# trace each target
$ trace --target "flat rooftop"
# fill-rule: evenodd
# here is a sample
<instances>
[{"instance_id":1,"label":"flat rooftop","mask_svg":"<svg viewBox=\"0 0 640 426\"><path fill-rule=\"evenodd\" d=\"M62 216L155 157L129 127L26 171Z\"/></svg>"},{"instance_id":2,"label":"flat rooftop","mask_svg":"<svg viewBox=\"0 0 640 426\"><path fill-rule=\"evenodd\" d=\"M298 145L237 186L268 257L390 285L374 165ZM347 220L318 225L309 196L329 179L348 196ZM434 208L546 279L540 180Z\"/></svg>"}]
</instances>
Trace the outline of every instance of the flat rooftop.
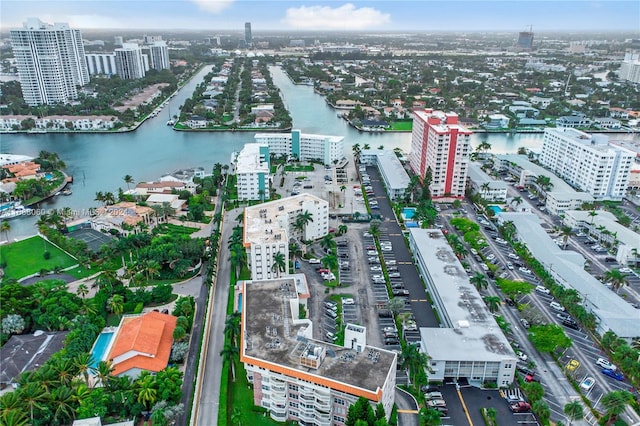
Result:
<instances>
[{"instance_id":1,"label":"flat rooftop","mask_svg":"<svg viewBox=\"0 0 640 426\"><path fill-rule=\"evenodd\" d=\"M581 254L571 250L562 250L543 229L537 216L530 213L503 212L498 216L501 222L511 221L516 227L519 239L525 244L531 253L552 275L563 286L574 289L582 296L587 310L593 311L600 319L600 327L604 330L612 329L619 337L627 338L639 336L640 310L635 309L617 294L606 287L584 269L585 259Z\"/></svg>"},{"instance_id":2,"label":"flat rooftop","mask_svg":"<svg viewBox=\"0 0 640 426\"><path fill-rule=\"evenodd\" d=\"M439 309L439 315L444 324L442 328L425 327L420 329L421 336L429 354L434 359L459 360L473 359L480 361L499 361L508 358L515 358L515 353L475 287L469 280L468 276L442 233L439 229L426 229L410 228L411 237L418 248L419 253L415 253L427 267L429 289L435 304Z\"/></svg>"},{"instance_id":3,"label":"flat rooftop","mask_svg":"<svg viewBox=\"0 0 640 426\"><path fill-rule=\"evenodd\" d=\"M300 140L310 140L339 142L345 138L343 136L325 135L301 133L301 131L300 136ZM292 139L292 133L256 133L253 139L261 143L263 140L284 139Z\"/></svg>"},{"instance_id":4,"label":"flat rooftop","mask_svg":"<svg viewBox=\"0 0 640 426\"><path fill-rule=\"evenodd\" d=\"M468 177L475 183L479 186L485 183L488 183L491 189L505 189L508 187L507 183L501 180L495 180L488 175L482 170L480 165L476 162L470 162L468 168Z\"/></svg>"},{"instance_id":5,"label":"flat rooftop","mask_svg":"<svg viewBox=\"0 0 640 426\"><path fill-rule=\"evenodd\" d=\"M320 378L323 384L335 388L332 384L326 384L327 380L340 387L344 385L374 393L381 389L393 367L395 371L396 353L382 349L366 346L363 352L359 353L350 349L305 337L311 335L313 325L310 320L298 320L293 318L292 305L297 309L298 299L290 279L269 280L244 282L242 322L243 345L241 356L255 359L255 365L318 383ZM251 359L244 359L244 362L253 363Z\"/></svg>"},{"instance_id":6,"label":"flat rooftop","mask_svg":"<svg viewBox=\"0 0 640 426\"><path fill-rule=\"evenodd\" d=\"M283 241L288 244L288 239L289 217L292 213L297 212L302 210L302 203L306 202L325 201L317 197L307 193L300 194L244 208L244 243L266 243Z\"/></svg>"},{"instance_id":7,"label":"flat rooftop","mask_svg":"<svg viewBox=\"0 0 640 426\"><path fill-rule=\"evenodd\" d=\"M260 148L268 146L265 144L249 143L244 145L243 149L239 153L236 158L236 170L238 173L259 172L269 173L269 166L268 162L261 158Z\"/></svg>"},{"instance_id":8,"label":"flat rooftop","mask_svg":"<svg viewBox=\"0 0 640 426\"><path fill-rule=\"evenodd\" d=\"M373 155L377 157L378 164L387 180L387 184L393 189L404 189L409 185L410 179L405 169L397 156L393 151L387 150L363 150L360 156Z\"/></svg>"},{"instance_id":9,"label":"flat rooftop","mask_svg":"<svg viewBox=\"0 0 640 426\"><path fill-rule=\"evenodd\" d=\"M616 235L616 239L626 245L640 249L640 235L632 230L618 223L617 218L610 212L602 210L596 210L596 216L590 216L590 211L576 210L569 210L564 212L565 216L572 216L575 220L585 222L589 224L593 223L597 227L602 226Z\"/></svg>"},{"instance_id":10,"label":"flat rooftop","mask_svg":"<svg viewBox=\"0 0 640 426\"><path fill-rule=\"evenodd\" d=\"M428 122L429 117L436 117L441 120L442 120L442 124L429 124L429 126L439 133L448 133L452 129L457 129L460 133L467 134L471 134L472 132L464 126L456 122L452 124L446 124L446 117L454 117L457 119L457 114L453 113L446 113L442 111L435 110L430 112L423 110L413 110L414 115L418 116L426 122Z\"/></svg>"},{"instance_id":11,"label":"flat rooftop","mask_svg":"<svg viewBox=\"0 0 640 426\"><path fill-rule=\"evenodd\" d=\"M542 175L548 177L553 185L551 193L580 193L563 180L550 171L528 160L525 155L511 154L499 154L495 156L500 160L503 160L514 163L524 170L527 170L538 176Z\"/></svg>"}]
</instances>

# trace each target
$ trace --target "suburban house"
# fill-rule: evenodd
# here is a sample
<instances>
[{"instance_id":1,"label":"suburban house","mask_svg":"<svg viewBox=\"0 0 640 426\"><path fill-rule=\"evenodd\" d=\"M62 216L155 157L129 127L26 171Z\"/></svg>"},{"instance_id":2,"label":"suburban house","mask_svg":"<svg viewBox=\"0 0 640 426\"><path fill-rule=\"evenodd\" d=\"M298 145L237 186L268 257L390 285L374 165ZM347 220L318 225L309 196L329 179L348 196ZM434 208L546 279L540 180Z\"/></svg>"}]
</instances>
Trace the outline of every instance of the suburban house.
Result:
<instances>
[{"instance_id":1,"label":"suburban house","mask_svg":"<svg viewBox=\"0 0 640 426\"><path fill-rule=\"evenodd\" d=\"M121 202L116 204L97 208L95 216L91 220L91 227L96 230L109 232L112 229L116 229L117 231L127 235L131 232L135 232L136 227L146 226L151 229L155 224L154 216L155 212L152 208L145 206L140 206L133 202Z\"/></svg>"}]
</instances>

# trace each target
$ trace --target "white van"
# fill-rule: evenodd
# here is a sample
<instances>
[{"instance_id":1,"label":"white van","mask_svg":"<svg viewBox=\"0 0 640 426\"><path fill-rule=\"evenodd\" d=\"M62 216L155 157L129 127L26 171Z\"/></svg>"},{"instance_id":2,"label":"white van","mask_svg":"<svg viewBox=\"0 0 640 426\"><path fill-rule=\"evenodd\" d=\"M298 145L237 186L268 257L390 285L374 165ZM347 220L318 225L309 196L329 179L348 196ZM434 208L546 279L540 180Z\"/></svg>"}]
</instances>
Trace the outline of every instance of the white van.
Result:
<instances>
[{"instance_id":1,"label":"white van","mask_svg":"<svg viewBox=\"0 0 640 426\"><path fill-rule=\"evenodd\" d=\"M564 312L565 310L565 309L562 305L555 301L554 301L550 303L551 310L552 309L553 309L557 311Z\"/></svg>"},{"instance_id":2,"label":"white van","mask_svg":"<svg viewBox=\"0 0 640 426\"><path fill-rule=\"evenodd\" d=\"M309 258L309 263L312 264L319 264L321 263L319 259L315 258L311 258L310 260Z\"/></svg>"},{"instance_id":3,"label":"white van","mask_svg":"<svg viewBox=\"0 0 640 426\"><path fill-rule=\"evenodd\" d=\"M537 285L535 288L536 291L542 293L546 294L550 294L550 290L544 286L540 285Z\"/></svg>"}]
</instances>

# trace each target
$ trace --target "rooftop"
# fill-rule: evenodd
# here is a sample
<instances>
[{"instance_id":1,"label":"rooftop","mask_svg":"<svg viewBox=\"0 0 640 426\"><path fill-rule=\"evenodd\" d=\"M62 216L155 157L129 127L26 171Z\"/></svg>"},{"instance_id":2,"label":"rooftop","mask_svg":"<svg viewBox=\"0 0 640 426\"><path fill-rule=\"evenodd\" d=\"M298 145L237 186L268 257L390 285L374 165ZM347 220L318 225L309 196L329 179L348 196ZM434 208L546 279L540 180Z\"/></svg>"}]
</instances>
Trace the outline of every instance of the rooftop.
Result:
<instances>
[{"instance_id":1,"label":"rooftop","mask_svg":"<svg viewBox=\"0 0 640 426\"><path fill-rule=\"evenodd\" d=\"M473 133L465 127L458 123L458 115L452 112L446 113L442 111L426 109L427 110L421 110L417 109L413 111L414 115L420 118L425 122L430 123L430 127L439 133L449 133L451 129L457 129L459 132L467 134Z\"/></svg>"},{"instance_id":2,"label":"rooftop","mask_svg":"<svg viewBox=\"0 0 640 426\"><path fill-rule=\"evenodd\" d=\"M288 245L289 215L293 213L301 212L303 203L308 202L327 202L315 196L307 193L303 193L298 195L287 197L245 208L244 217L244 245L254 243L267 243L277 241L283 241Z\"/></svg>"},{"instance_id":3,"label":"rooftop","mask_svg":"<svg viewBox=\"0 0 640 426\"><path fill-rule=\"evenodd\" d=\"M640 249L640 235L632 230L618 223L616 218L612 213L602 210L596 210L597 215L593 217L589 216L590 211L574 210L569 210L564 212L565 216L570 216L576 219L576 220L594 224L596 228L602 226L612 233L615 233L616 239L626 245Z\"/></svg>"},{"instance_id":4,"label":"rooftop","mask_svg":"<svg viewBox=\"0 0 640 426\"><path fill-rule=\"evenodd\" d=\"M563 180L550 171L528 160L525 155L511 154L499 154L495 156L500 160L507 161L515 164L524 170L527 170L537 176L548 176L553 186L551 191L548 193L577 193L577 191Z\"/></svg>"},{"instance_id":5,"label":"rooftop","mask_svg":"<svg viewBox=\"0 0 640 426\"><path fill-rule=\"evenodd\" d=\"M354 394L374 396L379 395L391 368L394 374L397 355L393 352L368 346L360 353L343 347L311 339L313 325L310 320L297 320L298 297L291 284L291 278L243 283L244 305L242 315L243 342L241 356L241 361L255 365Z\"/></svg>"},{"instance_id":6,"label":"rooftop","mask_svg":"<svg viewBox=\"0 0 640 426\"><path fill-rule=\"evenodd\" d=\"M378 165L382 170L387 179L387 182L391 189L404 189L409 185L410 179L405 169L396 154L390 150L363 150L360 155L362 156L373 155L377 156Z\"/></svg>"},{"instance_id":7,"label":"rooftop","mask_svg":"<svg viewBox=\"0 0 640 426\"><path fill-rule=\"evenodd\" d=\"M269 173L269 167L268 158L265 158L265 155L261 153L261 148L265 147L269 148L267 144L247 143L239 153L236 158L236 169L238 173L247 172L260 172Z\"/></svg>"},{"instance_id":8,"label":"rooftop","mask_svg":"<svg viewBox=\"0 0 640 426\"><path fill-rule=\"evenodd\" d=\"M561 285L575 289L584 299L586 309L594 312L600 318L600 327L605 331L610 329L620 337L626 338L638 336L638 324L640 324L640 310L635 309L627 302L614 292L610 290L594 277L584 270L584 257L580 254L571 250L562 250L543 229L536 214L526 213L502 212L499 216L499 220L503 222L510 221L515 225L520 239L527 247L531 253L552 275Z\"/></svg>"},{"instance_id":9,"label":"rooftop","mask_svg":"<svg viewBox=\"0 0 640 426\"><path fill-rule=\"evenodd\" d=\"M489 187L492 189L505 189L509 186L505 182L501 180L497 180L493 179L482 170L480 166L477 162L470 162L468 168L468 175L469 179L479 186L483 185L485 183L489 183Z\"/></svg>"},{"instance_id":10,"label":"rooftop","mask_svg":"<svg viewBox=\"0 0 640 426\"><path fill-rule=\"evenodd\" d=\"M26 371L32 371L41 366L55 353L62 349L67 332L49 332L45 333L40 333L17 335L13 335L9 339L0 349L0 383L5 384L12 383L17 376Z\"/></svg>"},{"instance_id":11,"label":"rooftop","mask_svg":"<svg viewBox=\"0 0 640 426\"><path fill-rule=\"evenodd\" d=\"M429 328L425 327L420 329L422 340L427 347L427 351L433 359L466 360L472 354L475 361L500 361L506 358L515 358L514 352L474 285L470 283L468 276L441 231L437 229L426 229L410 228L411 237L419 248L419 255L427 264L429 286L433 288L432 295L436 306L442 307L439 312L444 328Z\"/></svg>"}]
</instances>

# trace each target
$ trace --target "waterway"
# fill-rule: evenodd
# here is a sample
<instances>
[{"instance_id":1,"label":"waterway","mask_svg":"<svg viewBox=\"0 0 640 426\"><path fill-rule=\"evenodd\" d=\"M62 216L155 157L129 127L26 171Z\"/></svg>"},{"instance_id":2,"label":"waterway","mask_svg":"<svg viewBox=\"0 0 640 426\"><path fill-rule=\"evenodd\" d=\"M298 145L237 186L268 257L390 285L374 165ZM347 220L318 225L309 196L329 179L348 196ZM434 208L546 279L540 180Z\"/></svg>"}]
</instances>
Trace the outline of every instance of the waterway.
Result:
<instances>
[{"instance_id":1,"label":"waterway","mask_svg":"<svg viewBox=\"0 0 640 426\"><path fill-rule=\"evenodd\" d=\"M48 209L69 207L80 214L97 205L95 195L97 191L117 193L118 188L126 188L123 177L130 174L136 182L155 180L164 174L183 168L202 167L209 171L215 163L228 163L232 152L240 150L244 144L253 141L253 133L239 132L180 132L172 130L166 123L173 115L177 115L179 107L212 68L206 66L187 84L179 92L157 116L146 121L136 131L126 133L60 134L0 134L0 152L36 156L42 150L57 152L67 165L67 172L75 177L72 196L57 196L41 204L39 209ZM411 134L407 133L363 133L349 126L310 86L295 86L279 68L272 66L273 81L280 88L283 99L293 118L293 127L307 133L345 136L345 153L349 153L353 144L368 144L373 148L380 146L391 149L398 147L407 153L410 149ZM522 146L538 151L542 144L542 134L478 134L471 137L474 146L486 139L492 146L492 152L499 153L515 152ZM35 233L37 217L22 217L11 220L10 238L21 238Z\"/></svg>"}]
</instances>

